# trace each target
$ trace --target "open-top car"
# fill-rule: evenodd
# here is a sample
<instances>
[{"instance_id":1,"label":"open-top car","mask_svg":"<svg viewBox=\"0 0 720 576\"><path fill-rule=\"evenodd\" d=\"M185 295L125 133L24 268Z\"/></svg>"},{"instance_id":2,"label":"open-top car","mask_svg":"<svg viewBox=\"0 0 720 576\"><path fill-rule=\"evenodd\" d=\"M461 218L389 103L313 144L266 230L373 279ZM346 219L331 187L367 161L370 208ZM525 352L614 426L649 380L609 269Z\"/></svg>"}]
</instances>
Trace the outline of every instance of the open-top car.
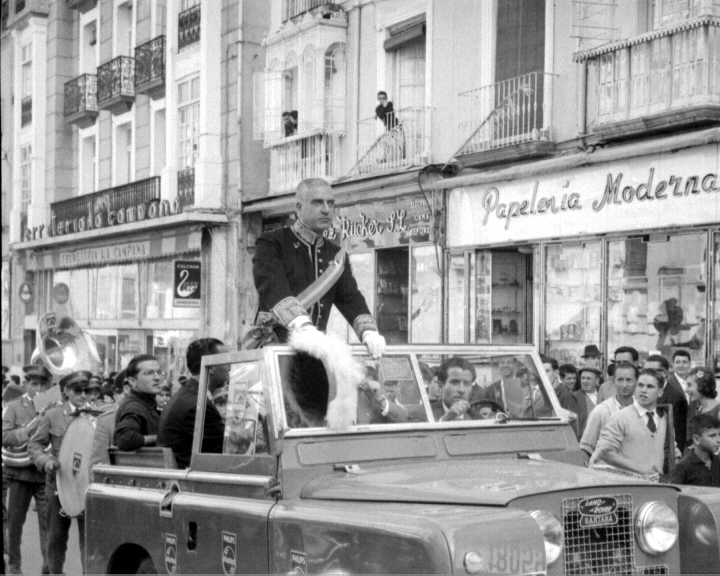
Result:
<instances>
[{"instance_id":1,"label":"open-top car","mask_svg":"<svg viewBox=\"0 0 720 576\"><path fill-rule=\"evenodd\" d=\"M390 346L381 359L370 358L363 346L352 350L366 372L366 382L358 388L355 416L347 427L327 427L328 383L301 369L296 353L288 345L204 357L190 468L176 469L166 447L111 455L112 464L96 466L86 500L86 568L89 573L299 573L636 574L718 573L719 559L720 490L689 490L586 469L574 434L543 371L537 352L532 347L412 345ZM474 379L463 414L451 413L446 402L428 397L433 371L459 356L474 367ZM225 432L222 453L202 452L206 399L218 381L226 385Z\"/></svg>"}]
</instances>

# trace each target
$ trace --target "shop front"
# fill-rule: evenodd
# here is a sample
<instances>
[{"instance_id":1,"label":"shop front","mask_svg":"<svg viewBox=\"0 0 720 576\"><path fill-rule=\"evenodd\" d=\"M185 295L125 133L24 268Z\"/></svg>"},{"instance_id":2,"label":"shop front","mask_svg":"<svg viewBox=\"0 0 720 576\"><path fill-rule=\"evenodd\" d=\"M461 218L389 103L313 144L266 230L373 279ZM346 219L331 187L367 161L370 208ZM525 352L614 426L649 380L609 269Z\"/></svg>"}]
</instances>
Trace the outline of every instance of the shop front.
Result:
<instances>
[{"instance_id":1,"label":"shop front","mask_svg":"<svg viewBox=\"0 0 720 576\"><path fill-rule=\"evenodd\" d=\"M587 166L552 170L553 164L538 164L537 174L454 187L448 191L447 260L447 341L494 343L531 342L560 362L582 363L581 355L588 344L599 346L608 362L617 346L628 345L639 349L642 358L655 351L669 357L678 349L689 350L694 364L706 364L720 370L720 191L718 147L715 143L644 155L600 152Z\"/></svg>"}]
</instances>

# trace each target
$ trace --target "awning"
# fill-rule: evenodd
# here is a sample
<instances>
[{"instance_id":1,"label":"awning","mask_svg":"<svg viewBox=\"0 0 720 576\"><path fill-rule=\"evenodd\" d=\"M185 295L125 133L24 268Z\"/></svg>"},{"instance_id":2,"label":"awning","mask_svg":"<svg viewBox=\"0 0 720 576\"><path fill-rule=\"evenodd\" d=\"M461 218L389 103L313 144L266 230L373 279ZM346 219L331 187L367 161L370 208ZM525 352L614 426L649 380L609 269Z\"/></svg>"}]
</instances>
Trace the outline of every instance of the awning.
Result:
<instances>
[{"instance_id":1,"label":"awning","mask_svg":"<svg viewBox=\"0 0 720 576\"><path fill-rule=\"evenodd\" d=\"M109 265L170 257L177 255L201 252L202 229L198 226L184 232L172 231L145 233L131 238L125 237L121 239L115 238L113 242L96 242L65 246L50 250L32 252L28 254L26 269L35 271L42 270L59 270L75 268L101 267Z\"/></svg>"}]
</instances>

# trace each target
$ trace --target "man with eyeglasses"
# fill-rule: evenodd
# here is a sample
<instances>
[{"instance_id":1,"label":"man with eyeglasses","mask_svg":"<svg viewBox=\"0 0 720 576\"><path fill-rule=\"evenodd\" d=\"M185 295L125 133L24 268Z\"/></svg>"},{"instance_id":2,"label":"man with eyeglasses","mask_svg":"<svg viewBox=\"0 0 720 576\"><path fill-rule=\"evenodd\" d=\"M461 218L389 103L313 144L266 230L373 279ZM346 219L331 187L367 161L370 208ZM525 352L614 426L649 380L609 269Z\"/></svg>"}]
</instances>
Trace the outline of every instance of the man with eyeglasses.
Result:
<instances>
[{"instance_id":1,"label":"man with eyeglasses","mask_svg":"<svg viewBox=\"0 0 720 576\"><path fill-rule=\"evenodd\" d=\"M154 356L144 354L133 357L127 368L127 380L131 389L129 394L117 411L115 422L114 443L121 451L133 451L145 446L154 446L156 443L160 419L160 415L156 407L156 397L161 391L165 380L165 376L158 361Z\"/></svg>"},{"instance_id":2,"label":"man with eyeglasses","mask_svg":"<svg viewBox=\"0 0 720 576\"><path fill-rule=\"evenodd\" d=\"M59 385L66 395L68 400L53 408L40 418L37 429L28 442L28 453L35 466L46 474L46 495L48 502L48 527L47 562L50 574L62 574L71 522L71 518L61 512L61 506L58 495L55 474L60 467L58 456L65 433L77 410L87 407L92 395L90 381L92 374L88 371L76 371L62 378ZM84 567L84 516L77 517L81 558ZM51 445L50 453L46 452L47 445Z\"/></svg>"}]
</instances>

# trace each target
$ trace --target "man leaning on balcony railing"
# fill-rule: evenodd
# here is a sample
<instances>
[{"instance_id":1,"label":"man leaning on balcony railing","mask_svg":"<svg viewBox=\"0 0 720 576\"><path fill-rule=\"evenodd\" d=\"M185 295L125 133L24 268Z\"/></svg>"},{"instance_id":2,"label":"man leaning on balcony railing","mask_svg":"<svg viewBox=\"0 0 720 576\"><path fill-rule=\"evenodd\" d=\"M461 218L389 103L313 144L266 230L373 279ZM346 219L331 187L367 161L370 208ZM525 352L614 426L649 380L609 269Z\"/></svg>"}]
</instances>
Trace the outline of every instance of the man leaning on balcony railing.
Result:
<instances>
[{"instance_id":1,"label":"man leaning on balcony railing","mask_svg":"<svg viewBox=\"0 0 720 576\"><path fill-rule=\"evenodd\" d=\"M398 121L395 115L394 109L392 101L389 101L387 93L384 91L378 91L377 98L379 103L375 110L376 116L378 119L382 121L388 131L393 129L398 125Z\"/></svg>"}]
</instances>

